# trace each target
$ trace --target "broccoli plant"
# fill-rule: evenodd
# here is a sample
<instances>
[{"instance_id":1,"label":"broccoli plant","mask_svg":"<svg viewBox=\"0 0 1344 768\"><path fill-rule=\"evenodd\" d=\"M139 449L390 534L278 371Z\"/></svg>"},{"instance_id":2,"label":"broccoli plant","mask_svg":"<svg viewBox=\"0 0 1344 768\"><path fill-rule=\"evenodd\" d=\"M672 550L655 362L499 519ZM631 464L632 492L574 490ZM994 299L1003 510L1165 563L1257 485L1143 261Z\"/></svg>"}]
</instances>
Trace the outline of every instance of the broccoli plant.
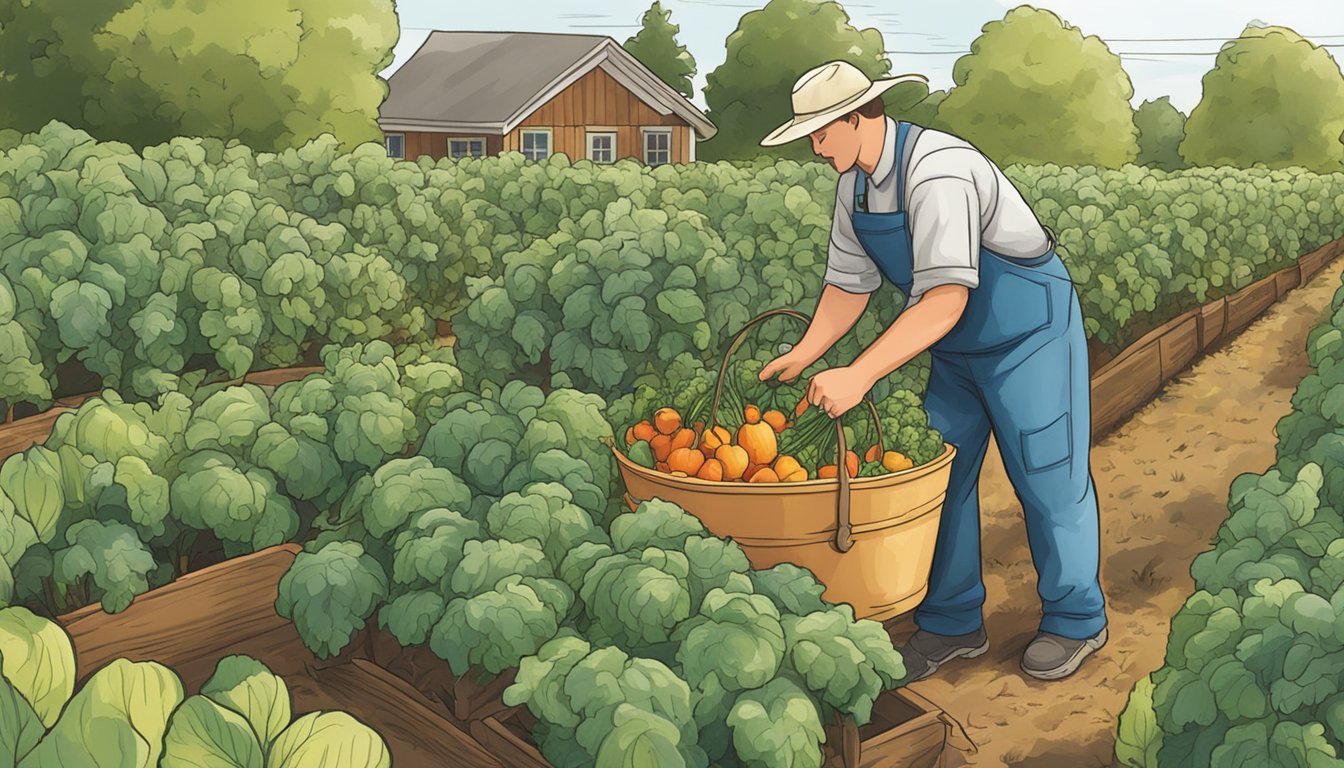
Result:
<instances>
[{"instance_id":1,"label":"broccoli plant","mask_svg":"<svg viewBox=\"0 0 1344 768\"><path fill-rule=\"evenodd\" d=\"M603 441L611 438L611 429L602 417L603 404L600 398L568 390L557 390L547 395L538 388L513 380L498 390L487 384L480 395L463 393L444 399L444 415L427 432L419 453L466 480L477 499L476 517L482 520L491 503L535 483L558 483L569 490L573 502L597 521L603 521L614 479L614 467Z\"/></svg>"}]
</instances>

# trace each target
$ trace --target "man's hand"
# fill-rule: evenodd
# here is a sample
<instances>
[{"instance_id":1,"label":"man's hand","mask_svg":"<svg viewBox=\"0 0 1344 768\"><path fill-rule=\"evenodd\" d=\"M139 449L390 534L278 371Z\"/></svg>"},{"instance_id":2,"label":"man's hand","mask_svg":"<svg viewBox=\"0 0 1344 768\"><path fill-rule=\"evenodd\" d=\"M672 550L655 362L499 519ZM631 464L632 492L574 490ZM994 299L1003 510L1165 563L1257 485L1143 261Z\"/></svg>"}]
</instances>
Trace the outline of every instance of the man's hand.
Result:
<instances>
[{"instance_id":1,"label":"man's hand","mask_svg":"<svg viewBox=\"0 0 1344 768\"><path fill-rule=\"evenodd\" d=\"M796 347L771 361L764 366L759 375L760 381L767 381L778 373L780 380L787 383L796 380L808 366L812 364L813 360L799 353Z\"/></svg>"},{"instance_id":2,"label":"man's hand","mask_svg":"<svg viewBox=\"0 0 1344 768\"><path fill-rule=\"evenodd\" d=\"M832 418L838 418L859 404L874 384L852 367L839 367L822 371L811 378L806 396L809 403L820 408Z\"/></svg>"}]
</instances>

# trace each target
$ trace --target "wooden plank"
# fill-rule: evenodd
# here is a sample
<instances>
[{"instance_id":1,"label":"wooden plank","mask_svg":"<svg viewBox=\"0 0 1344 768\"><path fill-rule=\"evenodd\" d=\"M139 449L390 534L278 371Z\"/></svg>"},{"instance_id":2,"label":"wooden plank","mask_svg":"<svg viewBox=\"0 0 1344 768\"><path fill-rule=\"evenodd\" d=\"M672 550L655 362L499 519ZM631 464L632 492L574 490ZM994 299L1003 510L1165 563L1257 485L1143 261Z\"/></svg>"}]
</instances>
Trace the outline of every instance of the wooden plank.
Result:
<instances>
[{"instance_id":1,"label":"wooden plank","mask_svg":"<svg viewBox=\"0 0 1344 768\"><path fill-rule=\"evenodd\" d=\"M1274 303L1276 298L1275 287L1275 277L1271 275L1247 286L1227 298L1227 333L1236 333L1243 329Z\"/></svg>"},{"instance_id":2,"label":"wooden plank","mask_svg":"<svg viewBox=\"0 0 1344 768\"><path fill-rule=\"evenodd\" d=\"M553 768L536 747L521 738L493 716L470 724L471 735L493 753L510 768Z\"/></svg>"},{"instance_id":3,"label":"wooden plank","mask_svg":"<svg viewBox=\"0 0 1344 768\"><path fill-rule=\"evenodd\" d=\"M1159 348L1162 376L1164 380L1168 380L1182 371L1191 363L1199 351L1198 309L1185 313L1164 325L1165 333L1159 338Z\"/></svg>"},{"instance_id":4,"label":"wooden plank","mask_svg":"<svg viewBox=\"0 0 1344 768\"><path fill-rule=\"evenodd\" d=\"M602 118L600 122L604 124L610 124L618 122L616 118L617 110L617 101L620 96L621 87L614 79L609 76L605 76L604 93L603 98L604 106L602 114Z\"/></svg>"},{"instance_id":5,"label":"wooden plank","mask_svg":"<svg viewBox=\"0 0 1344 768\"><path fill-rule=\"evenodd\" d=\"M1204 305L1200 308L1201 317L1200 338L1199 342L1201 351L1206 351L1223 339L1226 333L1226 300L1221 298Z\"/></svg>"},{"instance_id":6,"label":"wooden plank","mask_svg":"<svg viewBox=\"0 0 1344 768\"><path fill-rule=\"evenodd\" d=\"M1333 241L1300 257L1297 262L1299 266L1301 279L1304 283L1316 275L1336 254L1336 248L1340 241Z\"/></svg>"},{"instance_id":7,"label":"wooden plank","mask_svg":"<svg viewBox=\"0 0 1344 768\"><path fill-rule=\"evenodd\" d=\"M1118 424L1131 413L1149 401L1163 383L1159 345L1155 343L1150 343L1141 349L1108 367L1094 378L1091 387L1093 434L1103 433Z\"/></svg>"},{"instance_id":8,"label":"wooden plank","mask_svg":"<svg viewBox=\"0 0 1344 768\"><path fill-rule=\"evenodd\" d=\"M75 644L78 674L81 680L117 657L138 661L154 660L175 670L189 691L195 691L213 672L216 664L223 655L242 654L253 656L282 676L300 674L318 662L302 643L293 625L275 612L279 580L301 550L298 545L286 544L234 559L185 575L168 585L139 596L120 614L107 614L96 604L59 617Z\"/></svg>"},{"instance_id":9,"label":"wooden plank","mask_svg":"<svg viewBox=\"0 0 1344 768\"><path fill-rule=\"evenodd\" d=\"M1291 290L1296 288L1301 285L1301 278L1300 265L1295 264L1276 273L1276 298L1281 298Z\"/></svg>"},{"instance_id":10,"label":"wooden plank","mask_svg":"<svg viewBox=\"0 0 1344 768\"><path fill-rule=\"evenodd\" d=\"M313 677L298 675L285 678L294 698L294 711L296 716L316 711L334 709L347 711L377 731L387 743L392 754L392 764L400 768L439 768L449 765L464 768L504 768L504 764L481 745L436 711L435 705L406 682L366 660L358 659L351 662L322 670Z\"/></svg>"}]
</instances>

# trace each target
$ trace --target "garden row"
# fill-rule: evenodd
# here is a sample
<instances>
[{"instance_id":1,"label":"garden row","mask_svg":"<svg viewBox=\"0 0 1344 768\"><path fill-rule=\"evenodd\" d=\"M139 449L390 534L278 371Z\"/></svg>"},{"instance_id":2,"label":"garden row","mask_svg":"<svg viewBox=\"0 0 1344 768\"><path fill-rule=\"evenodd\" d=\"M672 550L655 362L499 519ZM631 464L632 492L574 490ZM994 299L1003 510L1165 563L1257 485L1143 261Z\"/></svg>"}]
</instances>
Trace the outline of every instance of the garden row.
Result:
<instances>
[{"instance_id":1,"label":"garden row","mask_svg":"<svg viewBox=\"0 0 1344 768\"><path fill-rule=\"evenodd\" d=\"M276 607L319 659L337 656L374 620L404 647L422 647L452 674L460 700L496 700L528 708L537 722L533 737L556 766L583 765L647 749L659 755L659 765L820 764L827 726L859 733L878 697L904 677L902 662L880 624L855 620L851 607L826 603L813 575L790 565L755 572L738 544L714 536L676 506L653 500L630 512L616 494L608 408L600 397L570 389L542 390L519 381L468 391L448 349L374 343L324 349L322 371L275 387L223 383L164 393L152 403L127 404L111 389L58 418L48 440L0 464L0 596L54 614L95 600L115 614L141 594L209 563L290 541L306 544L279 585ZM928 429L913 392L888 397L884 413L893 420L917 414ZM590 679L607 674L619 682L595 687Z\"/></svg>"},{"instance_id":2,"label":"garden row","mask_svg":"<svg viewBox=\"0 0 1344 768\"><path fill-rule=\"evenodd\" d=\"M499 383L514 378L549 387L574 386L612 398L641 382L666 383L661 362L703 363L725 338L761 309L809 305L820 288L834 197L834 177L821 164L714 164L644 169L632 164L527 163L517 154L483 160L396 162L371 143L344 154L329 140L274 155L212 140L178 139L139 153L55 123L0 150L0 401L45 404L81 368L135 400L173 390L185 370L237 377L248 370L294 364L329 343L428 341L440 322L452 322L463 365ZM1165 173L1131 167L1118 171L1042 166L1007 169L1059 242L1080 291L1094 350L1113 352L1175 314L1232 292L1342 233L1344 175L1214 168ZM836 355L848 357L880 334L902 303L889 286ZM910 365L893 379L897 387L922 389L922 370ZM782 327L765 334L762 355L797 333Z\"/></svg>"},{"instance_id":3,"label":"garden row","mask_svg":"<svg viewBox=\"0 0 1344 768\"><path fill-rule=\"evenodd\" d=\"M1344 551L1344 342L1344 286L1335 295L1331 317L1311 333L1307 342L1311 370L1293 396L1294 411L1278 423L1277 463L1263 474L1242 474L1230 486L1228 519L1219 530L1213 549L1198 556L1190 569L1197 590L1173 618L1164 666L1138 682L1119 721L1116 755L1125 766L1344 766Z\"/></svg>"}]
</instances>

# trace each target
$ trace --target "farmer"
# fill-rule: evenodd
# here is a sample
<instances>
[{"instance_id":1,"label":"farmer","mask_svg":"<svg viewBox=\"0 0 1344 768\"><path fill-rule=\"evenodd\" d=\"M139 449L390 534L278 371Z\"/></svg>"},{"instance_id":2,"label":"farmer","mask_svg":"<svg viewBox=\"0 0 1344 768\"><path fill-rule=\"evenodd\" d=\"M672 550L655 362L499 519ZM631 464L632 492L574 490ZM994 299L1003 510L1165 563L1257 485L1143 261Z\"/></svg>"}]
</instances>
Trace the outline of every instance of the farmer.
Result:
<instances>
[{"instance_id":1,"label":"farmer","mask_svg":"<svg viewBox=\"0 0 1344 768\"><path fill-rule=\"evenodd\" d=\"M1023 509L1044 614L1037 635L1025 649L1020 667L1035 678L1053 680L1069 676L1107 640L1103 593L1099 581L1099 514L1089 463L1090 421L1088 352L1077 294L1050 236L1000 169L972 145L952 135L887 118L881 94L898 83L927 80L915 74L873 82L849 62L832 62L807 72L795 84L792 96L794 118L762 140L761 146L775 146L809 136L813 151L840 172L824 287L813 320L800 342L761 370L760 379L794 380L850 330L885 277L908 296L907 306L884 333L849 365L821 371L810 380L806 399L836 418L858 405L874 384L928 349L932 360L926 403L931 422L956 449L936 543L927 595L914 614L917 630L902 649L910 681L926 677L951 659L977 657L989 649L981 611L986 596L981 574L978 481L991 429Z\"/></svg>"}]
</instances>

